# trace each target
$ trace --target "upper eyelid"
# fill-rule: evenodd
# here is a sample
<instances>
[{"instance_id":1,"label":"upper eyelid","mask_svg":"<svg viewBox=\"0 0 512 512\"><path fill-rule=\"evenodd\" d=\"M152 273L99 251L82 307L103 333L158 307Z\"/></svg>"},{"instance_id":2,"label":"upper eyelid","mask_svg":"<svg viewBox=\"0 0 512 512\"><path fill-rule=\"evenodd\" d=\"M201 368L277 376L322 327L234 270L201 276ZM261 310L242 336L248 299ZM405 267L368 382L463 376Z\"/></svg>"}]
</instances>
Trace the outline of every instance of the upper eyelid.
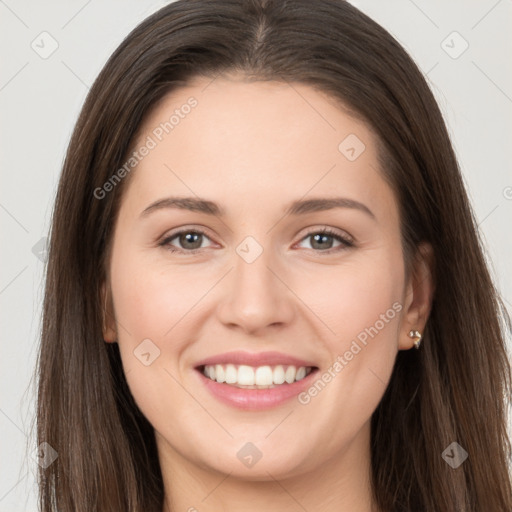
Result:
<instances>
[{"instance_id":1,"label":"upper eyelid","mask_svg":"<svg viewBox=\"0 0 512 512\"><path fill-rule=\"evenodd\" d=\"M176 228L176 231L172 230L170 232L166 232L163 236L159 237L159 240L163 241L173 239L180 234L194 232L202 234L206 236L211 239L212 238L209 233L208 229L202 226L196 226L190 227L186 226L181 228Z\"/></svg>"}]
</instances>

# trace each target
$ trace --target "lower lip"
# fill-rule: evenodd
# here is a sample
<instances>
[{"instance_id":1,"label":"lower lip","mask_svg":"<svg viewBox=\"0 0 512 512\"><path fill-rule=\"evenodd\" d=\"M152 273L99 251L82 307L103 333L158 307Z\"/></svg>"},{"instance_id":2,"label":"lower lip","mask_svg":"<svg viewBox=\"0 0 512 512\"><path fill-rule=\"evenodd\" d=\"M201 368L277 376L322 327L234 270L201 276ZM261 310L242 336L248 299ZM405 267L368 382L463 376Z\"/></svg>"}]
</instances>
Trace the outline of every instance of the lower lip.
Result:
<instances>
[{"instance_id":1,"label":"lower lip","mask_svg":"<svg viewBox=\"0 0 512 512\"><path fill-rule=\"evenodd\" d=\"M307 388L319 369L314 369L304 378L291 384L285 384L279 385L273 388L261 389L246 389L237 387L223 383L219 383L208 378L199 370L196 370L199 376L209 392L222 402L231 406L244 410L263 410L278 406L296 396Z\"/></svg>"}]
</instances>

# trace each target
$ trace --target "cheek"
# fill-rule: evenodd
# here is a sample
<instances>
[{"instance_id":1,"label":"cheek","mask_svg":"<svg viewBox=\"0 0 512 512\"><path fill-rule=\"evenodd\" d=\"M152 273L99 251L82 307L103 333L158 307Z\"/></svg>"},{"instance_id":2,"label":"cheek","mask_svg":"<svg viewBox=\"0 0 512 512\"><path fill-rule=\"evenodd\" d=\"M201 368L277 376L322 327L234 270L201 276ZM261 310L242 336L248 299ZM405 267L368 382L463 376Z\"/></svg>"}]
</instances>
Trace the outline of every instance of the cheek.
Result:
<instances>
[{"instance_id":1,"label":"cheek","mask_svg":"<svg viewBox=\"0 0 512 512\"><path fill-rule=\"evenodd\" d=\"M340 421L357 429L362 421L370 417L382 397L392 372L398 348L398 336L402 307L403 270L400 252L382 252L377 256L377 251L334 270L332 266L323 277L318 273L315 280L309 280L308 295L304 287L301 292L308 305L328 328L321 330L326 333L322 341L329 349L331 359L315 384L304 394L302 403L322 403L322 413L330 416L333 423ZM350 418L347 417L346 411L350 411Z\"/></svg>"},{"instance_id":2,"label":"cheek","mask_svg":"<svg viewBox=\"0 0 512 512\"><path fill-rule=\"evenodd\" d=\"M321 323L326 328L321 331L330 342L331 348L337 351L348 349L351 340L355 338L361 333L360 339L364 342L365 332L376 325L378 331L386 331L386 335L392 331L396 332L401 305L403 282L403 269L401 263L401 254L378 249L359 256L355 256L338 265L318 266L314 271L305 269L295 272L292 283L293 289L315 315L317 324Z\"/></svg>"},{"instance_id":3,"label":"cheek","mask_svg":"<svg viewBox=\"0 0 512 512\"><path fill-rule=\"evenodd\" d=\"M113 261L111 278L116 318L120 325L122 342L128 339L135 343L139 343L145 338L150 338L160 347L164 347L164 340L169 339L175 329L182 329L194 305L198 302L209 286L199 274L193 273L190 267L167 266L160 261L156 263L141 254L129 255L128 250L125 256ZM186 319L182 325L182 319Z\"/></svg>"},{"instance_id":4,"label":"cheek","mask_svg":"<svg viewBox=\"0 0 512 512\"><path fill-rule=\"evenodd\" d=\"M185 350L187 337L186 333L192 307L200 299L198 285L190 286L190 274L153 264L141 253L118 250L114 250L112 260L111 282L117 326L119 349L127 382L135 401L142 412L153 424L163 418L190 407L186 394L180 392L180 387L176 382L182 380L179 365L181 354Z\"/></svg>"}]
</instances>

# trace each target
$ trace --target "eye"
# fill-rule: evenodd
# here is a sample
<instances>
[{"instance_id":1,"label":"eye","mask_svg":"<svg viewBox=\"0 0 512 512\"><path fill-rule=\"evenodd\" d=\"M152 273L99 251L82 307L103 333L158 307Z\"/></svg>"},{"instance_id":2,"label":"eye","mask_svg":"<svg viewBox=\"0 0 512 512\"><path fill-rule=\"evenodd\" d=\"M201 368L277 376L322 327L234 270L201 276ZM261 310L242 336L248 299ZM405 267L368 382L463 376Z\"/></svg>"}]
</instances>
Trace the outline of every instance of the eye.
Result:
<instances>
[{"instance_id":1,"label":"eye","mask_svg":"<svg viewBox=\"0 0 512 512\"><path fill-rule=\"evenodd\" d=\"M313 250L318 249L314 252L322 252L329 253L341 251L354 246L353 240L347 236L342 235L338 232L328 227L316 231L312 231L305 236L301 241L308 240L308 239L312 240L311 244ZM338 247L333 247L333 243L332 238L339 242Z\"/></svg>"},{"instance_id":2,"label":"eye","mask_svg":"<svg viewBox=\"0 0 512 512\"><path fill-rule=\"evenodd\" d=\"M205 238L209 238L203 230L199 229L184 229L165 237L158 245L164 247L172 252L181 252L194 253L203 248L202 243ZM181 247L175 247L171 242L176 239Z\"/></svg>"},{"instance_id":3,"label":"eye","mask_svg":"<svg viewBox=\"0 0 512 512\"><path fill-rule=\"evenodd\" d=\"M157 244L172 252L177 252L193 254L205 248L203 245L204 240L209 238L204 230L196 228L192 229L188 228L172 233L164 238ZM312 249L316 252L330 253L340 251L354 246L354 242L350 237L342 235L338 232L330 228L326 227L319 230L312 231L302 238L301 242L308 239L312 239ZM333 248L333 239L338 242L338 246ZM175 239L179 245L178 248L172 243Z\"/></svg>"}]
</instances>

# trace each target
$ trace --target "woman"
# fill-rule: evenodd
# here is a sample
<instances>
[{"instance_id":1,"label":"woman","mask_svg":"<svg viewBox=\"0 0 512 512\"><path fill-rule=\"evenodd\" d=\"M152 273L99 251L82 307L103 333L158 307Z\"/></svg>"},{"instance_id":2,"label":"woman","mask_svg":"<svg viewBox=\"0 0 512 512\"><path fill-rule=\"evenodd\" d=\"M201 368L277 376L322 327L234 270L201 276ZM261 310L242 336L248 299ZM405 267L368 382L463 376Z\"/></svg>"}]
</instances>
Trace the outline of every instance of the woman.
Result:
<instances>
[{"instance_id":1,"label":"woman","mask_svg":"<svg viewBox=\"0 0 512 512\"><path fill-rule=\"evenodd\" d=\"M141 23L114 52L91 89L70 142L59 187L52 228L39 367L38 440L49 444L59 456L40 473L41 508L45 511L309 510L403 512L510 511L512 504L505 411L510 399L510 372L504 340L510 321L486 268L481 242L441 113L419 69L386 30L347 3L337 0L173 2Z\"/></svg>"}]
</instances>

